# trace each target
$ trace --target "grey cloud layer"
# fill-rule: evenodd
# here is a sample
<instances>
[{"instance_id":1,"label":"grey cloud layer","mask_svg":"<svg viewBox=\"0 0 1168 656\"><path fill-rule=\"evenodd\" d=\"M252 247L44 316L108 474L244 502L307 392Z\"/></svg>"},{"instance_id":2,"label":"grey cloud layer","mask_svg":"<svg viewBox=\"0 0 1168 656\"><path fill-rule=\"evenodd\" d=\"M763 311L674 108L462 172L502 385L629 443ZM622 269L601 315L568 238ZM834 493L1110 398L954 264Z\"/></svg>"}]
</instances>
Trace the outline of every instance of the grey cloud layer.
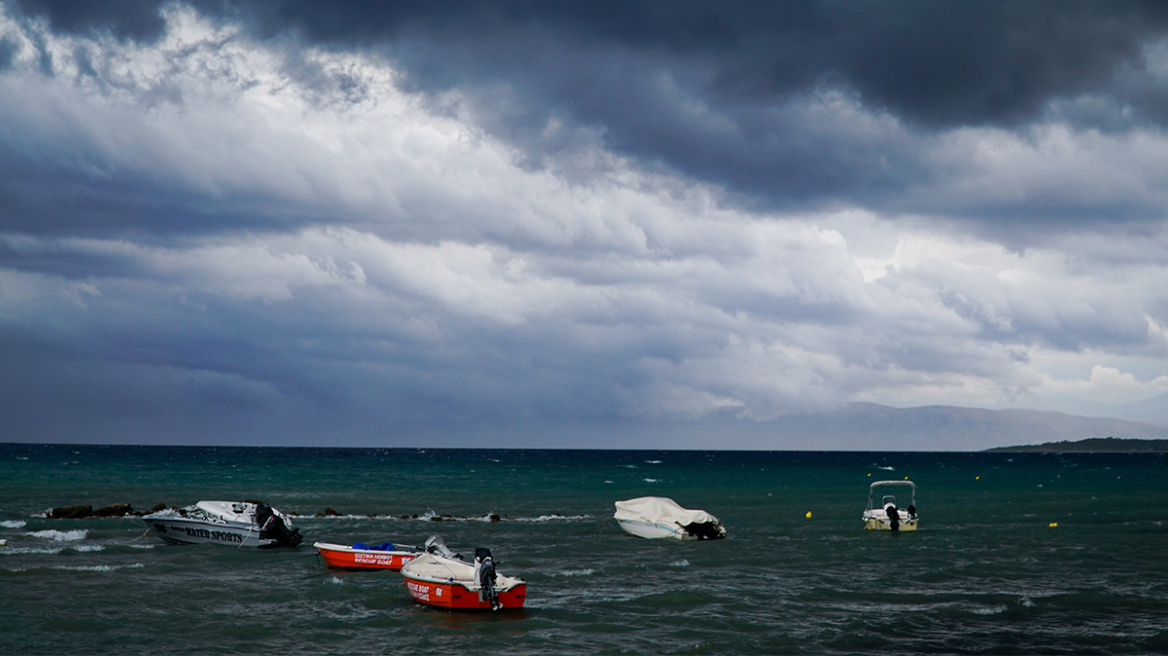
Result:
<instances>
[{"instance_id":1,"label":"grey cloud layer","mask_svg":"<svg viewBox=\"0 0 1168 656\"><path fill-rule=\"evenodd\" d=\"M195 441L229 433L239 439L372 443L437 426L726 416L747 422L858 400L981 404L1109 384L1135 399L1168 390L1162 364L1168 355L1168 242L1163 225L1168 145L1151 102L1168 72L1158 11L1138 4L1069 4L1054 19L1036 5L905 3L900 13L847 3L730 5L510 3L466 6L396 3L387 9L335 3L20 3L0 31L0 327L0 393L22 434Z\"/></svg>"}]
</instances>

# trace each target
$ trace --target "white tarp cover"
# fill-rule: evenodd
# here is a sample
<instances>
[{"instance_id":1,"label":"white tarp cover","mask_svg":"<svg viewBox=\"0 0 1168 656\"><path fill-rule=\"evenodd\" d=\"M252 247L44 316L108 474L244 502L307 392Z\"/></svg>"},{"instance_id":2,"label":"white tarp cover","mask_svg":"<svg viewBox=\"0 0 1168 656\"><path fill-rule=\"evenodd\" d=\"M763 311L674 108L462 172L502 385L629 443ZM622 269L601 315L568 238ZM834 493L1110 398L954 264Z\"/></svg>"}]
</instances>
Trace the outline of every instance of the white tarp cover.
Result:
<instances>
[{"instance_id":1,"label":"white tarp cover","mask_svg":"<svg viewBox=\"0 0 1168 656\"><path fill-rule=\"evenodd\" d=\"M628 500L615 502L616 510L614 517L618 520L626 520L643 521L671 526L675 523L685 526L691 524L720 523L716 517L702 510L692 510L683 508L671 499L662 497L641 497Z\"/></svg>"}]
</instances>

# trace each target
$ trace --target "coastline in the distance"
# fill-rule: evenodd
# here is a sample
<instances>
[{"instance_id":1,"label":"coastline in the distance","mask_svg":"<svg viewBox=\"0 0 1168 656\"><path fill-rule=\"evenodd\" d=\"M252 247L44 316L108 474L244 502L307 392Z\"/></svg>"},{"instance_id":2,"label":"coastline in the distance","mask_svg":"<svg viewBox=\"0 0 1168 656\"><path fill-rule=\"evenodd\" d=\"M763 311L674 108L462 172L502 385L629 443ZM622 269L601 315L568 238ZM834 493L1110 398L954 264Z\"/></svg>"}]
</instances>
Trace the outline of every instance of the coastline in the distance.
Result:
<instances>
[{"instance_id":1,"label":"coastline in the distance","mask_svg":"<svg viewBox=\"0 0 1168 656\"><path fill-rule=\"evenodd\" d=\"M1108 437L1104 438L1092 438L1075 441L1062 441L1031 445L1006 446L987 449L988 452L1035 452L1050 453L1054 452L1105 453L1135 453L1168 452L1168 439L1134 439Z\"/></svg>"}]
</instances>

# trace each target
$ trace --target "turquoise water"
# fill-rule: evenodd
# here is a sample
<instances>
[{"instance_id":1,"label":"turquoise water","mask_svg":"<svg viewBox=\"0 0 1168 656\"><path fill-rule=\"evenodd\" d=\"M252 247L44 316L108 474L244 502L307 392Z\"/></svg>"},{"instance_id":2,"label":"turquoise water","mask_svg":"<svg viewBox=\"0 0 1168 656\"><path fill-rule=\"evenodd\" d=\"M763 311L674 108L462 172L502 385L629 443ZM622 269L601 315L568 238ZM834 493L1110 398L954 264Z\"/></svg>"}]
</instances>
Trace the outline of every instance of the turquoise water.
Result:
<instances>
[{"instance_id":1,"label":"turquoise water","mask_svg":"<svg viewBox=\"0 0 1168 656\"><path fill-rule=\"evenodd\" d=\"M1062 654L1168 654L1168 462L1163 454L1046 454L294 449L53 446L0 444L0 577L0 654L266 653L695 654L857 654L861 653ZM315 555L311 541L420 544L433 533L463 553L490 546L503 573L528 580L528 605L522 611L470 616L415 605L397 573L328 570ZM42 513L55 506L126 502L143 511L160 502L181 506L203 499L263 499L295 517L306 543L294 550L244 550L214 545L165 547L136 518L49 520ZM719 516L730 538L712 542L646 541L624 535L611 519L613 500L656 494ZM896 534L863 530L860 519L871 480L907 478L918 483L919 532ZM331 506L340 517L314 517Z\"/></svg>"}]
</instances>

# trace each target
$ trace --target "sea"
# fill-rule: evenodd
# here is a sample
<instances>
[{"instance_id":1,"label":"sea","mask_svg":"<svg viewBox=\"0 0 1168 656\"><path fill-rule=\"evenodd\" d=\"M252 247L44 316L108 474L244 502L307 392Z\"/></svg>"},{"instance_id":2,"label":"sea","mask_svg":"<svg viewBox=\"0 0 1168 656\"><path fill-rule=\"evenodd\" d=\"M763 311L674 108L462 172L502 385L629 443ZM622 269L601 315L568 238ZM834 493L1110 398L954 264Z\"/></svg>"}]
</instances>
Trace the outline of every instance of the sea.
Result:
<instances>
[{"instance_id":1,"label":"sea","mask_svg":"<svg viewBox=\"0 0 1168 656\"><path fill-rule=\"evenodd\" d=\"M0 654L1168 654L1168 455L1157 454L268 448L0 444L0 604ZM330 570L319 557L312 542L421 544L433 534L464 555L488 546L500 572L528 582L524 609L461 614L414 603L398 572ZM306 540L297 548L255 550L216 545L168 546L148 533L140 518L48 519L52 507L127 503L140 512L161 503L178 507L204 500L260 499L289 514ZM728 530L728 538L714 541L647 540L625 534L612 519L615 500L658 495L716 515ZM872 481L909 479L917 485L918 532L866 531L861 519Z\"/></svg>"}]
</instances>

